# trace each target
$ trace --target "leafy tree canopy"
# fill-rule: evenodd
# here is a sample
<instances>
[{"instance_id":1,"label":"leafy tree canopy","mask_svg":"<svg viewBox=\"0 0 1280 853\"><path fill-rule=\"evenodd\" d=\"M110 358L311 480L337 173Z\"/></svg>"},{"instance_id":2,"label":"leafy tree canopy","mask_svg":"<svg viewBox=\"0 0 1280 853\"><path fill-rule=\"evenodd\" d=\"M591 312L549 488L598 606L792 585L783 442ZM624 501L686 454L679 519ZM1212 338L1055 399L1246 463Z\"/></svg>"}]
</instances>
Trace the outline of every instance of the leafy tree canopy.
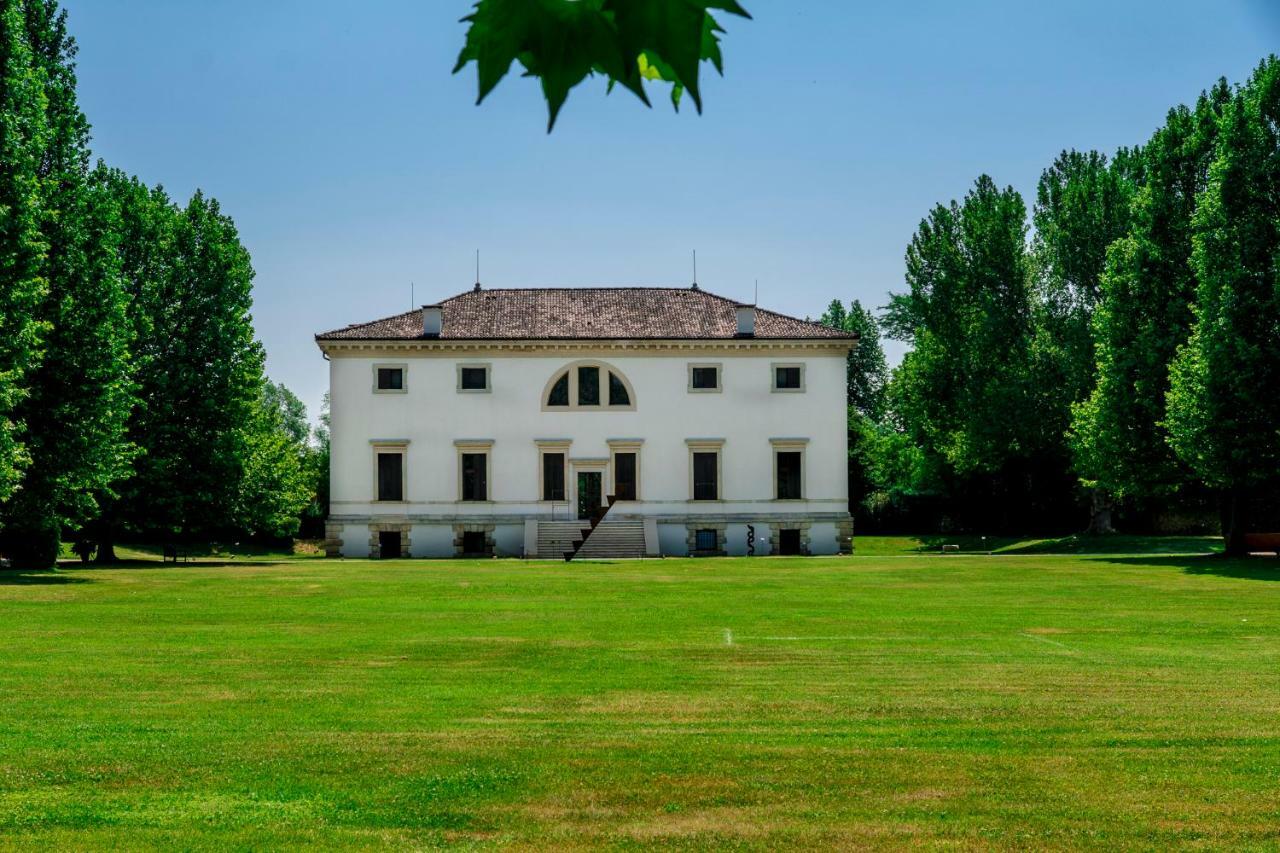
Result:
<instances>
[{"instance_id":1,"label":"leafy tree canopy","mask_svg":"<svg viewBox=\"0 0 1280 853\"><path fill-rule=\"evenodd\" d=\"M570 90L590 75L598 74L634 93L645 105L651 105L643 81L661 80L672 84L671 100L676 107L686 89L700 113L702 108L699 74L701 61L710 61L719 73L724 73L719 34L724 31L711 13L712 8L750 19L746 10L734 0L477 0L473 12L462 20L470 25L453 73L475 61L479 86L477 104L484 100L518 60L526 75L539 78L548 107L548 133L552 128Z\"/></svg>"},{"instance_id":2,"label":"leafy tree canopy","mask_svg":"<svg viewBox=\"0 0 1280 853\"><path fill-rule=\"evenodd\" d=\"M1099 299L1092 321L1096 346L1097 380L1090 396L1073 407L1070 439L1078 468L1084 479L1122 497L1166 494L1186 483L1190 477L1169 448L1164 423L1171 360L1189 336L1196 282L1192 262L1192 220L1198 194L1207 183L1221 113L1231 97L1231 89L1222 81L1200 97L1194 109L1181 106L1169 112L1165 123L1143 149L1142 180L1134 200L1130 232L1110 246L1100 284Z\"/></svg>"},{"instance_id":3,"label":"leafy tree canopy","mask_svg":"<svg viewBox=\"0 0 1280 853\"><path fill-rule=\"evenodd\" d=\"M833 300L819 320L824 325L859 335L858 345L848 355L847 376L847 402L849 407L860 415L878 423L886 415L885 389L888 379L888 369L881 341L880 327L874 315L857 300L852 301L847 310L839 300Z\"/></svg>"},{"instance_id":4,"label":"leafy tree canopy","mask_svg":"<svg viewBox=\"0 0 1280 853\"><path fill-rule=\"evenodd\" d=\"M1194 217L1192 265L1197 277L1192 334L1172 363L1166 426L1171 447L1204 483L1229 494L1226 535L1228 552L1243 553L1249 489L1277 481L1280 459L1280 339L1275 330L1280 311L1280 223L1276 202L1280 197L1280 60L1273 58L1260 67L1249 84L1234 96L1223 112L1207 187L1200 195Z\"/></svg>"}]
</instances>

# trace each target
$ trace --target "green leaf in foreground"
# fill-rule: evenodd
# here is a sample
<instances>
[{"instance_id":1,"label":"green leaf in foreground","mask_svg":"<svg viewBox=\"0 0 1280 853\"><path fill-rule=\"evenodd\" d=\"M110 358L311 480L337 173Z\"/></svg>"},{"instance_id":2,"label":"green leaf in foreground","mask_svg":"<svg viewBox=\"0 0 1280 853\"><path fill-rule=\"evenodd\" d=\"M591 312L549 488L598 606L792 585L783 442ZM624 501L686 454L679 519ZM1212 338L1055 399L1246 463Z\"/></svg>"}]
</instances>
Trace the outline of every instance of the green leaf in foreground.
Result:
<instances>
[{"instance_id":1,"label":"green leaf in foreground","mask_svg":"<svg viewBox=\"0 0 1280 853\"><path fill-rule=\"evenodd\" d=\"M525 69L525 76L539 77L548 106L550 132L570 90L592 74L603 75L611 88L619 83L650 106L642 81L646 79L672 83L672 102L677 109L682 92L687 90L701 113L700 63L707 59L722 74L723 61L718 34L724 31L711 13L712 8L750 19L748 12L734 0L477 0L472 13L461 20L471 25L453 73L474 62L478 71L478 104L495 88L516 61Z\"/></svg>"}]
</instances>

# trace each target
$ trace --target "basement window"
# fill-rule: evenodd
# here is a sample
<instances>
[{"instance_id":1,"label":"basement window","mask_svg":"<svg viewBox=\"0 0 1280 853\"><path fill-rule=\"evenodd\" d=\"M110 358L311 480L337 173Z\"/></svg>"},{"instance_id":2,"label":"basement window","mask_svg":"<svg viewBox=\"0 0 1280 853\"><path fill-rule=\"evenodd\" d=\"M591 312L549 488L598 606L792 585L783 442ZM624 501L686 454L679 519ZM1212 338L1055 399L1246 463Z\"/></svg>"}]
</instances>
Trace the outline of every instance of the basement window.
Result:
<instances>
[{"instance_id":1,"label":"basement window","mask_svg":"<svg viewBox=\"0 0 1280 853\"><path fill-rule=\"evenodd\" d=\"M698 529L695 534L695 550L699 552L713 552L718 550L718 535L716 530L712 529Z\"/></svg>"}]
</instances>

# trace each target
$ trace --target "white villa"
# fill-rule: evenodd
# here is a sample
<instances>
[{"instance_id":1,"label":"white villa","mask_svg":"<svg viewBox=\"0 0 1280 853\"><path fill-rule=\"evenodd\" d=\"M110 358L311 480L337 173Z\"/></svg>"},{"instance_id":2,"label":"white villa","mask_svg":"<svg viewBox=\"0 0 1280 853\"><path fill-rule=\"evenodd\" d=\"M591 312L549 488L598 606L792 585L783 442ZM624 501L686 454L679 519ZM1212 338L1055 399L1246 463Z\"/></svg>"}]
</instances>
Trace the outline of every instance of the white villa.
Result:
<instances>
[{"instance_id":1,"label":"white villa","mask_svg":"<svg viewBox=\"0 0 1280 853\"><path fill-rule=\"evenodd\" d=\"M418 310L317 335L316 341L331 366L331 511L326 540L329 554L356 557L538 556L551 558L698 555L832 554L849 551L853 523L847 506L846 358L855 336L690 288L476 288Z\"/></svg>"}]
</instances>

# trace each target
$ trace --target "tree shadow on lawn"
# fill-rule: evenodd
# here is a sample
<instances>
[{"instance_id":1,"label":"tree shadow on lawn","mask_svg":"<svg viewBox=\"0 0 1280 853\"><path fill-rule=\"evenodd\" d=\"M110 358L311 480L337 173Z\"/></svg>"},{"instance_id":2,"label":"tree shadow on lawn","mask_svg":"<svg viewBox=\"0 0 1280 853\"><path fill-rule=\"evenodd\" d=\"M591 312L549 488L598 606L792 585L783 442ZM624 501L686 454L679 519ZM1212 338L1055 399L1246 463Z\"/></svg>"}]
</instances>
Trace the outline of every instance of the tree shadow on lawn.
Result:
<instances>
[{"instance_id":1,"label":"tree shadow on lawn","mask_svg":"<svg viewBox=\"0 0 1280 853\"><path fill-rule=\"evenodd\" d=\"M204 558L192 558L184 561L177 562L143 559L123 559L113 563L100 564L95 562L85 564L78 561L64 561L60 564L63 569L72 569L78 572L86 572L120 570L151 570L188 568L269 567L294 565L301 561L291 560Z\"/></svg>"},{"instance_id":2,"label":"tree shadow on lawn","mask_svg":"<svg viewBox=\"0 0 1280 853\"><path fill-rule=\"evenodd\" d=\"M1260 581L1280 581L1280 560L1273 557L1242 557L1230 558L1219 555L1179 556L1151 556L1132 555L1124 556L1099 557L1098 561L1132 566L1169 567L1179 569L1187 575L1208 575Z\"/></svg>"},{"instance_id":3,"label":"tree shadow on lawn","mask_svg":"<svg viewBox=\"0 0 1280 853\"><path fill-rule=\"evenodd\" d=\"M82 583L88 583L89 579L66 574L54 570L42 571L15 569L0 570L0 586L35 585L52 585Z\"/></svg>"}]
</instances>

